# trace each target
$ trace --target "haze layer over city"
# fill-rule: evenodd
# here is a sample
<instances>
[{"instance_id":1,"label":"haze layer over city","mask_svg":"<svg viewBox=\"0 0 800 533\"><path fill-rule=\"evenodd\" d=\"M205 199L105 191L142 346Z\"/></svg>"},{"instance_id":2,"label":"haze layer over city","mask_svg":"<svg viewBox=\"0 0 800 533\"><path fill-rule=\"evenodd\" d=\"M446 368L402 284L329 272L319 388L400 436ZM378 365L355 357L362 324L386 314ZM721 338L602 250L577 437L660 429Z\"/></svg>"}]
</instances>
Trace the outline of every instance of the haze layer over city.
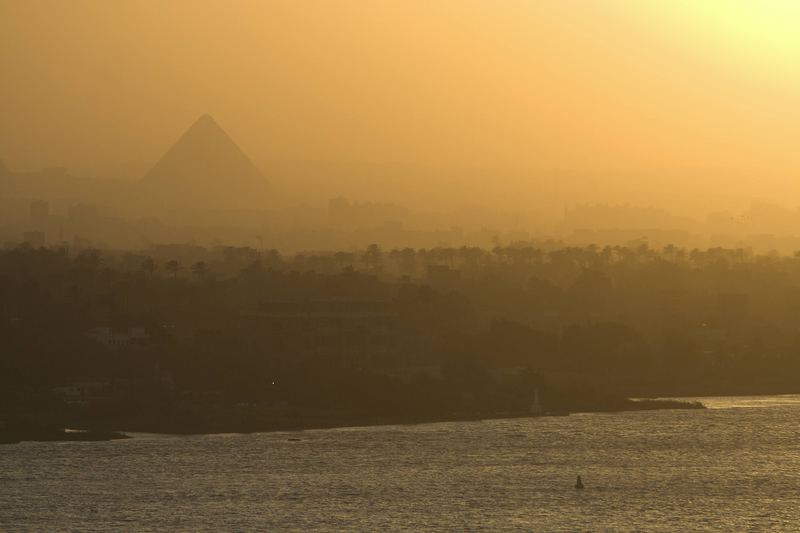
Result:
<instances>
[{"instance_id":1,"label":"haze layer over city","mask_svg":"<svg viewBox=\"0 0 800 533\"><path fill-rule=\"evenodd\" d=\"M792 2L771 2L759 9L744 1L728 7L719 3L535 2L485 3L237 2L222 9L215 3L75 2L3 2L0 60L6 82L0 89L4 112L0 128L0 155L7 173L34 175L3 185L3 241L20 240L25 201L50 201L52 214L66 214L75 203L95 205L103 215L129 221L152 216L171 226L212 226L215 219L199 224L175 208L249 210L252 216L227 219L240 233L194 232L195 241L253 245L255 236L288 223L318 230L330 226L328 201L340 197L354 203L393 204L401 210L362 218L361 225L445 232L419 241L410 233L396 243L411 246L487 244L476 232L512 232L505 241L547 236L583 244L640 239L693 246L741 245L788 251L796 244L798 155L792 135L800 118L794 102L799 82L794 66L800 47L788 21L798 14ZM153 191L130 194L124 186L138 186L185 130L207 113L219 124L263 176L264 190L237 189L240 173L235 161L220 160L218 170L187 177L182 189ZM107 248L191 239L182 233L171 237L138 228L101 236L66 232ZM208 139L186 148L183 166L203 165L202 154L223 141ZM286 238L278 244L295 249L325 247L323 242L291 243ZM192 189L204 191L217 202L194 199ZM342 237L338 245L364 244ZM596 236L575 230L603 230Z\"/></svg>"},{"instance_id":2,"label":"haze layer over city","mask_svg":"<svg viewBox=\"0 0 800 533\"><path fill-rule=\"evenodd\" d=\"M290 531L790 531L800 523L797 429L800 419L800 109L800 3L787 0L508 0L114 0L0 0L0 531Z\"/></svg>"}]
</instances>

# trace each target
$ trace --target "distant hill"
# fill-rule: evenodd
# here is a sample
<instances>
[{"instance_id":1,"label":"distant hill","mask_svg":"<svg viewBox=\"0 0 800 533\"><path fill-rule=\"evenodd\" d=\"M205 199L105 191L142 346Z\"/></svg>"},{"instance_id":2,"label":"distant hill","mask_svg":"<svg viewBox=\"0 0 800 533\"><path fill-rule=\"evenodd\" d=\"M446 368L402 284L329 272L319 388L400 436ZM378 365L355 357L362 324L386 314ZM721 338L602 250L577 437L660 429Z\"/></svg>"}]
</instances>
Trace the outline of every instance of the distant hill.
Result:
<instances>
[{"instance_id":1,"label":"distant hill","mask_svg":"<svg viewBox=\"0 0 800 533\"><path fill-rule=\"evenodd\" d=\"M22 202L41 200L65 204L86 203L119 206L129 205L136 193L133 183L126 180L100 179L72 175L67 169L60 167L53 167L32 171L11 171L0 161L0 198L13 199Z\"/></svg>"},{"instance_id":2,"label":"distant hill","mask_svg":"<svg viewBox=\"0 0 800 533\"><path fill-rule=\"evenodd\" d=\"M150 205L180 208L211 209L266 208L274 199L274 190L259 170L248 157L210 115L203 115L189 128L144 177L141 183L149 196Z\"/></svg>"}]
</instances>

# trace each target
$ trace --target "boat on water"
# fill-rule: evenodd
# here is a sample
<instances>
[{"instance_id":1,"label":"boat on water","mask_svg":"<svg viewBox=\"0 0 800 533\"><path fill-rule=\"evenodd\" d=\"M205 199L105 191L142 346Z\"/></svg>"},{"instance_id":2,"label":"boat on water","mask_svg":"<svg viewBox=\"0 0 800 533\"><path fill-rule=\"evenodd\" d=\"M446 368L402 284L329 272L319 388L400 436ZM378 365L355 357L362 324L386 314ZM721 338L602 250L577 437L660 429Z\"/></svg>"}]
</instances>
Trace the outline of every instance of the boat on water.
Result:
<instances>
[{"instance_id":1,"label":"boat on water","mask_svg":"<svg viewBox=\"0 0 800 533\"><path fill-rule=\"evenodd\" d=\"M531 415L536 416L542 416L546 413L541 403L540 399L539 390L537 386L534 391L534 398L533 402L530 407L529 411Z\"/></svg>"}]
</instances>

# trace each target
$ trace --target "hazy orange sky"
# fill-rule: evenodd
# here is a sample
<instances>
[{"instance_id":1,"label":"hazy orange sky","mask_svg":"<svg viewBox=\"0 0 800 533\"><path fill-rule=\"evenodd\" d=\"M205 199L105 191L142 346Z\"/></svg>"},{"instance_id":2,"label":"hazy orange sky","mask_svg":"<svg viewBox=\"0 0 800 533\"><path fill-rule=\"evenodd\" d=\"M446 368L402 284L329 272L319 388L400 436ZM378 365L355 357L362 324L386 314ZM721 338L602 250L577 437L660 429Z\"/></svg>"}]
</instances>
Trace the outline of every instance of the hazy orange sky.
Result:
<instances>
[{"instance_id":1,"label":"hazy orange sky","mask_svg":"<svg viewBox=\"0 0 800 533\"><path fill-rule=\"evenodd\" d=\"M211 113L256 161L295 159L312 160L390 161L432 166L468 166L513 173L525 170L558 168L607 176L595 187L623 187L659 190L692 185L712 194L719 189L779 198L794 204L800 165L800 2L792 0L546 1L447 0L433 1L157 1L0 0L0 157L14 170L56 165L102 176L140 177L189 124L205 112Z\"/></svg>"}]
</instances>

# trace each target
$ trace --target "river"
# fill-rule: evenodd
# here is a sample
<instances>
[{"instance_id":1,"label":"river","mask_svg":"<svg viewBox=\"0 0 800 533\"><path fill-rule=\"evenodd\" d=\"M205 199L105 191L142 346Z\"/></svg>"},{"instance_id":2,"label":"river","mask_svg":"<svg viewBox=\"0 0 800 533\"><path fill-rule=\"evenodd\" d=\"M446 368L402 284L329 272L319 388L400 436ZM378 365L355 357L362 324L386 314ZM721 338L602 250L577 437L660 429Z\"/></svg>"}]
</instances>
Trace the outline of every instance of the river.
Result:
<instances>
[{"instance_id":1,"label":"river","mask_svg":"<svg viewBox=\"0 0 800 533\"><path fill-rule=\"evenodd\" d=\"M106 442L30 443L0 446L0 529L4 531L107 530L161 531L166 530L204 531L378 531L385 530L434 531L583 531L800 530L800 396L701 398L708 409L573 415L569 416L265 433L191 436L135 435L134 439ZM573 489L577 474L583 477L585 490Z\"/></svg>"}]
</instances>

